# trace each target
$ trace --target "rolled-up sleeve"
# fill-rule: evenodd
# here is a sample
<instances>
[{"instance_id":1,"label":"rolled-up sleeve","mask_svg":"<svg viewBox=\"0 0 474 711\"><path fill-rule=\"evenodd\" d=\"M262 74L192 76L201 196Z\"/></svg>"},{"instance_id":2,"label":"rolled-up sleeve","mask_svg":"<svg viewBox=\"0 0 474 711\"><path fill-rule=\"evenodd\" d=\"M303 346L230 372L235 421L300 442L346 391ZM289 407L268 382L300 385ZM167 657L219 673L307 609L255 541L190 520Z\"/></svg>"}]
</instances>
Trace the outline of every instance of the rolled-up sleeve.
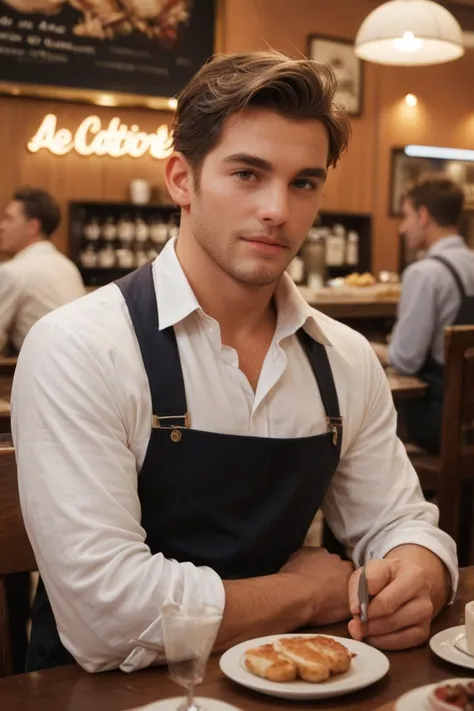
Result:
<instances>
[{"instance_id":1,"label":"rolled-up sleeve","mask_svg":"<svg viewBox=\"0 0 474 711\"><path fill-rule=\"evenodd\" d=\"M388 359L391 365L401 374L412 375L418 372L426 360L430 350L436 325L436 306L435 283L426 270L420 269L418 264L412 264L404 273L400 300L398 308L397 319L392 335L388 353Z\"/></svg>"},{"instance_id":2,"label":"rolled-up sleeve","mask_svg":"<svg viewBox=\"0 0 474 711\"><path fill-rule=\"evenodd\" d=\"M73 329L54 321L50 316L35 325L27 337L19 357L12 393L12 427L17 456L20 495L25 524L52 607L62 642L84 669L95 672L119 667L128 672L160 661L164 658L161 619L163 601L206 603L223 611L225 600L223 582L212 569L166 559L161 553L152 554L146 543L137 488L137 463L128 445L130 435L124 423L127 418L116 396L120 389L120 379L113 374L113 363L105 362ZM162 650L155 653L136 645L134 638Z\"/></svg>"},{"instance_id":3,"label":"rolled-up sleeve","mask_svg":"<svg viewBox=\"0 0 474 711\"><path fill-rule=\"evenodd\" d=\"M366 344L366 367L361 376L365 378L366 403L364 416L358 431L343 457L324 502L323 511L333 532L352 552L354 562L359 566L372 552L375 558L382 558L391 550L403 544L415 544L429 549L443 561L451 575L453 598L458 586L458 569L456 544L447 534L438 528L439 512L436 506L425 501L416 473L409 459L404 446L396 435L397 417L387 379L371 348Z\"/></svg>"}]
</instances>

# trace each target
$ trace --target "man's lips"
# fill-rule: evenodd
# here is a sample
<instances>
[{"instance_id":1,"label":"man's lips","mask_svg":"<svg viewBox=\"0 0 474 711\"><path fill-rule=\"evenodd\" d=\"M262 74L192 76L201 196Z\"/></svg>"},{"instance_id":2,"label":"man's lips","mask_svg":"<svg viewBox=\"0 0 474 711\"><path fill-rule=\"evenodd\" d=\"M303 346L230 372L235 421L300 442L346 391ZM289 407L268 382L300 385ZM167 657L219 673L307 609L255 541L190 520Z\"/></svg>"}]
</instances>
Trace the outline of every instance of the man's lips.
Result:
<instances>
[{"instance_id":1,"label":"man's lips","mask_svg":"<svg viewBox=\"0 0 474 711\"><path fill-rule=\"evenodd\" d=\"M269 237L257 235L251 236L241 238L246 242L250 244L257 249L268 252L278 252L286 248L286 246L280 243Z\"/></svg>"}]
</instances>

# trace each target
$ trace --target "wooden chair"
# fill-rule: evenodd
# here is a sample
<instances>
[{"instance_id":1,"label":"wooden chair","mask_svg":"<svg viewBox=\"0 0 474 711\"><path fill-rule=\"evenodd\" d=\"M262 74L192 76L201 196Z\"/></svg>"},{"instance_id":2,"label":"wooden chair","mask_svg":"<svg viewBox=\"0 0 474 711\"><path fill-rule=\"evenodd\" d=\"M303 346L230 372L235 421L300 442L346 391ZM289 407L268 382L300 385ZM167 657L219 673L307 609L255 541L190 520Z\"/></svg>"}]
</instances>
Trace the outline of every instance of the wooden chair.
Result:
<instances>
[{"instance_id":1,"label":"wooden chair","mask_svg":"<svg viewBox=\"0 0 474 711\"><path fill-rule=\"evenodd\" d=\"M410 457L419 477L423 491L433 491L440 510L440 526L457 541L461 566L474 565L474 447L472 435L474 431L474 326L452 326L445 329L445 354L444 395L441 450L441 456L434 456L415 454Z\"/></svg>"},{"instance_id":2,"label":"wooden chair","mask_svg":"<svg viewBox=\"0 0 474 711\"><path fill-rule=\"evenodd\" d=\"M0 446L0 678L13 673L13 663L10 639L9 618L7 606L6 581L5 575L22 572L31 572L36 570L35 558L26 533L20 508L14 447L8 446Z\"/></svg>"}]
</instances>

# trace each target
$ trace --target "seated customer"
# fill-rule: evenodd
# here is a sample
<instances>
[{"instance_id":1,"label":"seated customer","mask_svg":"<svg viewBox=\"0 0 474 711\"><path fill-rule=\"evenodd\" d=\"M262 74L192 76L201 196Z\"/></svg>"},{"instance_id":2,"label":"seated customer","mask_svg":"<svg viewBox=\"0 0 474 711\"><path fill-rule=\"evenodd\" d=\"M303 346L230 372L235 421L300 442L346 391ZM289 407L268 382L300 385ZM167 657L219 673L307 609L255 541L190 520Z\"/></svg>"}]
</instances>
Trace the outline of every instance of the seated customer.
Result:
<instances>
[{"instance_id":1,"label":"seated customer","mask_svg":"<svg viewBox=\"0 0 474 711\"><path fill-rule=\"evenodd\" d=\"M224 614L216 646L219 650L245 639L349 619L349 633L388 650L419 645L429 637L431 620L453 596L458 576L455 542L437 527L438 509L424 500L415 473L396 434L396 416L387 379L365 338L310 307L284 270L301 247L321 205L327 172L347 146L350 130L347 114L334 103L337 81L327 65L267 52L216 58L204 66L179 96L173 134L175 151L165 166L166 187L181 210L179 238L168 243L155 262L47 316L31 330L20 354L13 389L13 423L23 515L42 578L34 605L28 667L32 670L78 661L86 670L135 670L163 659L162 609L165 602L211 604ZM307 545L307 534L321 505L333 533L352 553L352 562ZM360 621L356 567L366 560L371 601L367 631Z\"/></svg>"},{"instance_id":2,"label":"seated customer","mask_svg":"<svg viewBox=\"0 0 474 711\"><path fill-rule=\"evenodd\" d=\"M56 201L44 190L33 188L24 188L17 191L6 208L0 227L0 252L13 258L0 267L0 350L8 349L14 353L19 351L28 331L34 323L48 312L85 294L84 286L79 272L73 263L57 250L50 240L60 221L60 210Z\"/></svg>"},{"instance_id":3,"label":"seated customer","mask_svg":"<svg viewBox=\"0 0 474 711\"><path fill-rule=\"evenodd\" d=\"M439 451L440 442L443 395L444 329L451 324L474 324L474 253L458 233L457 227L463 209L464 197L462 189L448 177L427 176L414 185L405 195L402 208L404 218L401 226L408 248L427 251L424 258L410 265L404 273L397 319L388 348L373 345L382 363L387 362L400 374L417 375L430 385L425 398L404 403L399 408L410 440L433 454Z\"/></svg>"}]
</instances>

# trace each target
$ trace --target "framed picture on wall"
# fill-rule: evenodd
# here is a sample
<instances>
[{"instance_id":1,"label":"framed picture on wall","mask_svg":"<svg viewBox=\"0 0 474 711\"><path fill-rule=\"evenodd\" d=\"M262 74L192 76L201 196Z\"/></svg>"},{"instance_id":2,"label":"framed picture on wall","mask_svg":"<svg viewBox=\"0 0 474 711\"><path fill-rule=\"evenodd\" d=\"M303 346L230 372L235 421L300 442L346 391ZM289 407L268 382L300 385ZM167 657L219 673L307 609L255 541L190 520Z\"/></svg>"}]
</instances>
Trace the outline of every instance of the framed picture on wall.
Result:
<instances>
[{"instance_id":1,"label":"framed picture on wall","mask_svg":"<svg viewBox=\"0 0 474 711\"><path fill-rule=\"evenodd\" d=\"M474 166L472 162L452 159L419 157L406 155L403 148L392 148L390 189L389 202L389 216L400 216L402 199L403 195L410 186L425 174L439 173L445 175L461 185L465 193L465 206L467 210L474 210Z\"/></svg>"},{"instance_id":2,"label":"framed picture on wall","mask_svg":"<svg viewBox=\"0 0 474 711\"><path fill-rule=\"evenodd\" d=\"M363 62L355 55L354 43L350 40L311 34L309 38L308 55L311 59L329 64L333 70L338 81L338 89L335 100L346 109L351 116L361 116L363 108Z\"/></svg>"},{"instance_id":3,"label":"framed picture on wall","mask_svg":"<svg viewBox=\"0 0 474 711\"><path fill-rule=\"evenodd\" d=\"M221 27L222 0L93 0L0 0L0 92L81 101L89 101L107 106L123 105L146 106L153 108L168 108L168 103L219 46Z\"/></svg>"}]
</instances>

